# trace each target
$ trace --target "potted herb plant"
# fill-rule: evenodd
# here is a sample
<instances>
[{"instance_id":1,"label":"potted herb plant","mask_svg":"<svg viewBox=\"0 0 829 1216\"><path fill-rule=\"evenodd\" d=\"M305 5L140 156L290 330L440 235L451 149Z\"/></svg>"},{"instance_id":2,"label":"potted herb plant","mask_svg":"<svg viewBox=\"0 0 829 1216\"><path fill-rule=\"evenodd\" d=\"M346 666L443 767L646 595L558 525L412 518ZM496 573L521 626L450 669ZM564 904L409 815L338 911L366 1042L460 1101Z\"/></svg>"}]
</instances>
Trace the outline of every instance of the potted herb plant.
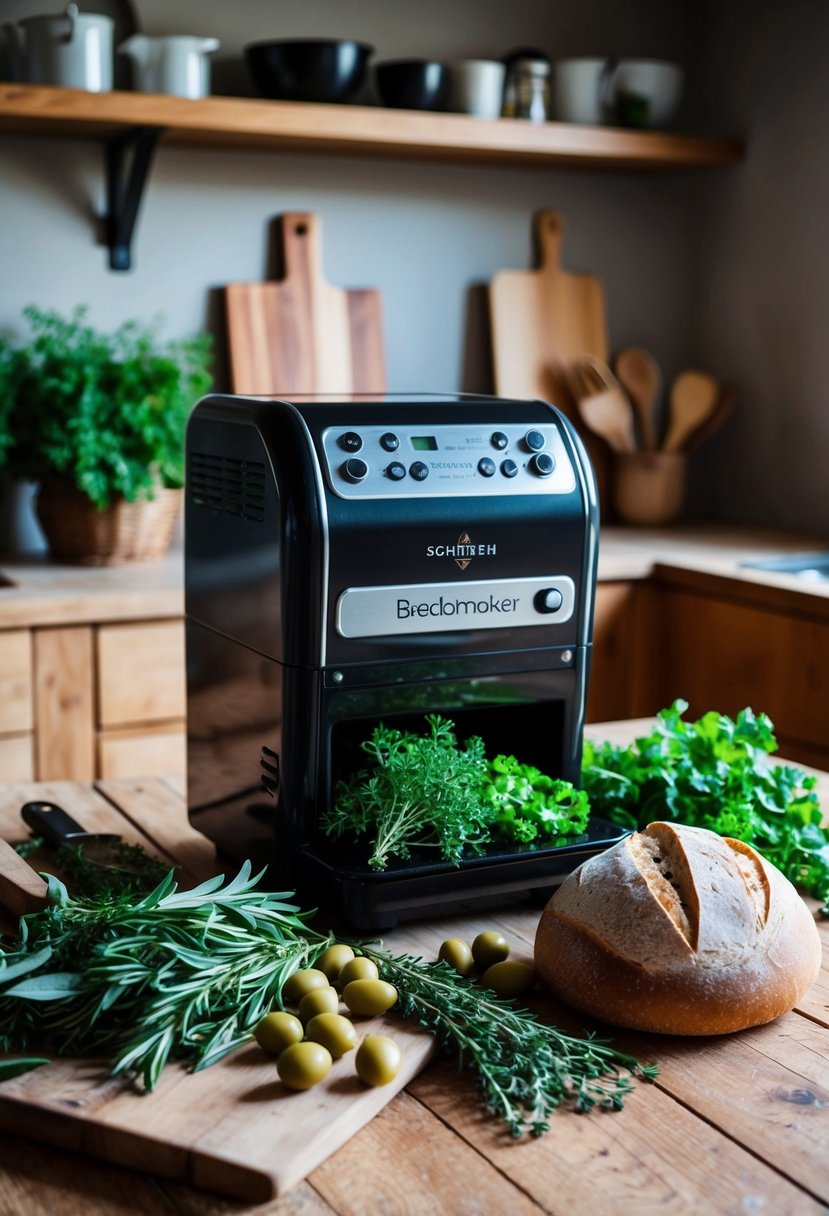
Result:
<instances>
[{"instance_id":1,"label":"potted herb plant","mask_svg":"<svg viewBox=\"0 0 829 1216\"><path fill-rule=\"evenodd\" d=\"M156 326L129 320L112 333L101 332L86 321L86 309L80 306L68 317L33 307L23 310L30 332L25 342L0 338L0 465L14 477L39 482L36 510L53 558L69 562L98 565L159 558L168 549L179 507L184 473L184 431L190 408L209 387L210 336L162 342Z\"/></svg>"}]
</instances>

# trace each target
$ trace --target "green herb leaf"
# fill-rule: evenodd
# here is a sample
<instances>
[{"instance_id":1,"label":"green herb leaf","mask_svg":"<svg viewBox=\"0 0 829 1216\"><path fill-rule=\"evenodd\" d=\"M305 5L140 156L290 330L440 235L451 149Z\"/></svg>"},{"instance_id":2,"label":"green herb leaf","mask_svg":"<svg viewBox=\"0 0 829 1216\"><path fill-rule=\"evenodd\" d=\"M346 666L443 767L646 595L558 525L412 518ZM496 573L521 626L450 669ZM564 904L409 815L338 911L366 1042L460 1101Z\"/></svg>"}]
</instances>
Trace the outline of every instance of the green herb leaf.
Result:
<instances>
[{"instance_id":1,"label":"green herb leaf","mask_svg":"<svg viewBox=\"0 0 829 1216\"><path fill-rule=\"evenodd\" d=\"M815 790L816 780L793 765L774 765L768 757L778 748L770 718L746 708L734 718L711 711L693 723L683 719L688 703L679 699L658 714L653 730L627 747L585 740L582 779L593 811L604 818L640 829L655 820L667 820L705 828L749 843L797 885L819 899L829 901L829 829L822 826L822 815Z\"/></svg>"},{"instance_id":2,"label":"green herb leaf","mask_svg":"<svg viewBox=\"0 0 829 1216\"><path fill-rule=\"evenodd\" d=\"M50 1062L49 1058L41 1057L17 1057L0 1059L0 1082L16 1077Z\"/></svg>"}]
</instances>

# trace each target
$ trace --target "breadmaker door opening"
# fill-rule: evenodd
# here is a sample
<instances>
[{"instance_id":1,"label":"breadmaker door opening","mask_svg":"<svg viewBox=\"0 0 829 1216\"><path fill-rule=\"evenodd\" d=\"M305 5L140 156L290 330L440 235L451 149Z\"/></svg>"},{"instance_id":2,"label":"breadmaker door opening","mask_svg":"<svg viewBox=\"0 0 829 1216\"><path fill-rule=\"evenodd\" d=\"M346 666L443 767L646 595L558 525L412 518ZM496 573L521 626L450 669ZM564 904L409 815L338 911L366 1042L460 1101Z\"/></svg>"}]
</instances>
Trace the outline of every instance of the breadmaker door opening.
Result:
<instances>
[{"instance_id":1,"label":"breadmaker door opening","mask_svg":"<svg viewBox=\"0 0 829 1216\"><path fill-rule=\"evenodd\" d=\"M351 719L335 723L331 733L332 793L335 798L338 782L347 780L370 763L362 745L379 725L418 735L428 734L427 713L438 713L452 722L458 743L462 747L470 737L478 736L483 740L486 757L490 760L499 754L513 755L522 763L534 765L546 775L557 777L562 775L562 742L564 735L565 702L558 700L531 704L477 705L469 708L439 705L416 712L407 711L385 712L376 717Z\"/></svg>"}]
</instances>

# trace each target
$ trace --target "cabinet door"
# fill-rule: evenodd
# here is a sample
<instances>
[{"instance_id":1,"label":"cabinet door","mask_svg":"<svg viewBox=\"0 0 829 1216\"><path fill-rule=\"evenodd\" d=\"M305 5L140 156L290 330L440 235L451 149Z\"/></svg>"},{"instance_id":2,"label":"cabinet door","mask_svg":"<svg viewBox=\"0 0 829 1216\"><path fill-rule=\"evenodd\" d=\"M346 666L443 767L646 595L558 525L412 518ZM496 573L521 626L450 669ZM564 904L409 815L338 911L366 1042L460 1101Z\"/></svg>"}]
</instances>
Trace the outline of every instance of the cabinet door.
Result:
<instances>
[{"instance_id":1,"label":"cabinet door","mask_svg":"<svg viewBox=\"0 0 829 1216\"><path fill-rule=\"evenodd\" d=\"M92 630L84 625L64 628L42 628L34 632L34 671L36 731L36 767L38 780L62 779L88 782L95 778L94 695Z\"/></svg>"},{"instance_id":2,"label":"cabinet door","mask_svg":"<svg viewBox=\"0 0 829 1216\"><path fill-rule=\"evenodd\" d=\"M100 728L124 727L184 718L185 711L184 624L181 620L100 626L97 636L99 720Z\"/></svg>"},{"instance_id":3,"label":"cabinet door","mask_svg":"<svg viewBox=\"0 0 829 1216\"><path fill-rule=\"evenodd\" d=\"M0 734L32 731L33 721L32 680L32 646L31 635L28 630L12 630L0 633Z\"/></svg>"},{"instance_id":4,"label":"cabinet door","mask_svg":"<svg viewBox=\"0 0 829 1216\"><path fill-rule=\"evenodd\" d=\"M186 763L186 739L183 722L167 729L101 732L98 742L98 769L102 779L145 777L149 775L184 774Z\"/></svg>"},{"instance_id":5,"label":"cabinet door","mask_svg":"<svg viewBox=\"0 0 829 1216\"><path fill-rule=\"evenodd\" d=\"M634 587L630 582L598 583L594 619L593 646L586 717L589 722L605 721L624 718L629 715L630 668L632 662Z\"/></svg>"},{"instance_id":6,"label":"cabinet door","mask_svg":"<svg viewBox=\"0 0 829 1216\"><path fill-rule=\"evenodd\" d=\"M714 709L732 716L747 705L757 712L765 712L773 721L783 755L811 764L829 753L829 621L813 618L795 605L788 611L720 599L677 589L665 589L662 599L663 657L662 692L666 704L680 696L690 703L689 717Z\"/></svg>"}]
</instances>

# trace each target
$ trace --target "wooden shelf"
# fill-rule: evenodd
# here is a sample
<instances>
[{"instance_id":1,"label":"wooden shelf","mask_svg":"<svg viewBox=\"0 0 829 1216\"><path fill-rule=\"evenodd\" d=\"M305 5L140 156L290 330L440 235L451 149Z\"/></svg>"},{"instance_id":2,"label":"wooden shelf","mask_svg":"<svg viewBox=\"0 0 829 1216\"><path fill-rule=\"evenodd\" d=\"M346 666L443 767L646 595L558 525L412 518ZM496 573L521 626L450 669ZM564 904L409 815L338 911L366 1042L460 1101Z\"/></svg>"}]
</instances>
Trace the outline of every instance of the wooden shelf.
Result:
<instances>
[{"instance_id":1,"label":"wooden shelf","mask_svg":"<svg viewBox=\"0 0 829 1216\"><path fill-rule=\"evenodd\" d=\"M214 97L194 101L162 95L127 92L91 93L75 89L0 83L0 133L106 140L138 128L162 128L161 141L168 144L258 148L274 150L515 165L626 169L722 166L741 160L742 146L732 141L675 134L498 119L483 120L463 115L392 110L377 107L326 105Z\"/></svg>"}]
</instances>

